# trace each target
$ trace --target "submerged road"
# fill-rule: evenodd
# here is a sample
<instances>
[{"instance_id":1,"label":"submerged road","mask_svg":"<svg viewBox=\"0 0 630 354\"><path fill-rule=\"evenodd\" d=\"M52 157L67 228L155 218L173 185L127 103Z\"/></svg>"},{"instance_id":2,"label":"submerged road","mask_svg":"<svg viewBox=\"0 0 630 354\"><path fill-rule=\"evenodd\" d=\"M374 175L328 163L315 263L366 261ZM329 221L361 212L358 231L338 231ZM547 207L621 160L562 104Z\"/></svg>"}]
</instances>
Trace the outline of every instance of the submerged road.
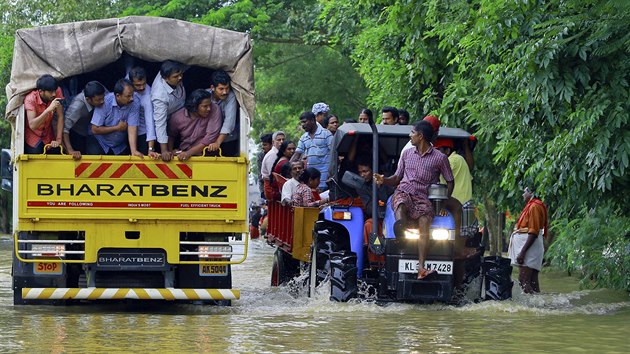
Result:
<instances>
[{"instance_id":1,"label":"submerged road","mask_svg":"<svg viewBox=\"0 0 630 354\"><path fill-rule=\"evenodd\" d=\"M8 236L0 236L0 352L63 353L159 352L164 353L200 352L215 353L289 352L448 353L571 352L630 353L630 299L627 293L607 290L578 290L576 280L554 272L543 272L541 276L543 294L535 296L522 295L515 287L513 301L487 302L462 306L393 304L383 307L370 302L331 303L324 288L314 299L299 295L306 291L293 287L270 288L269 284L273 249L257 239L250 243L249 256L245 263L234 267L234 287L242 291L241 299L234 302L233 307L209 307L175 304L160 305L130 304L82 306L13 306L10 274L12 242Z\"/></svg>"}]
</instances>

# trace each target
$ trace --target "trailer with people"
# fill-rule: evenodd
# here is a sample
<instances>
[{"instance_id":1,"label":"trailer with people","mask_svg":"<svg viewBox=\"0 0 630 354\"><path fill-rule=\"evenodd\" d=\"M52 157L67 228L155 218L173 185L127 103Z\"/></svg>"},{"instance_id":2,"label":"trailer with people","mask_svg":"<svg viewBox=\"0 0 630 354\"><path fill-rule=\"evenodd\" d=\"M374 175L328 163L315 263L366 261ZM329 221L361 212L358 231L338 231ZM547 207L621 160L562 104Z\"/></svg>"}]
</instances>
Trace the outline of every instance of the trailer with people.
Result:
<instances>
[{"instance_id":1,"label":"trailer with people","mask_svg":"<svg viewBox=\"0 0 630 354\"><path fill-rule=\"evenodd\" d=\"M508 260L497 257L484 257L484 246L476 219L475 208L469 204L465 207L460 239L456 239L456 224L451 212L440 214L446 199L446 186L437 184L429 187L429 197L435 209L428 242L428 252L424 265L433 274L423 279L418 279L419 230L417 226L397 223L392 206L391 191L383 196L373 180L372 170L389 176L395 172L404 146L408 143L412 126L394 125L376 125L372 123L345 123L339 127L335 136L331 170L334 174L330 182L330 203L323 208L283 205L277 201L269 202L269 224L266 241L277 247L274 257L271 281L272 287L285 284L301 273L313 295L320 283L329 287L331 301L347 301L353 298L369 298L384 302L455 303L488 299L506 299L511 297L511 267ZM471 154L477 141L463 129L440 127L438 137L451 139L459 151L468 143ZM357 195L371 193L374 186L371 211ZM370 163L362 162L357 155L368 152ZM371 222L372 215L378 215L379 222Z\"/></svg>"},{"instance_id":2,"label":"trailer with people","mask_svg":"<svg viewBox=\"0 0 630 354\"><path fill-rule=\"evenodd\" d=\"M46 26L17 31L6 113L12 127L12 147L2 154L2 188L13 193L13 251L12 280L15 304L70 303L92 300L160 300L228 304L240 297L240 291L232 288L232 265L242 263L247 257L248 209L247 203L248 153L247 134L254 111L253 59L251 42L248 34L170 19L151 17L126 17ZM32 153L25 138L27 129L39 129L24 102L30 91L41 105L56 105L44 113L59 121L70 102L88 82L98 81L110 91L114 86L115 110L142 98L133 93L124 101L131 80L125 81L131 67L143 66L147 77L157 79L169 59L187 66L178 72L182 92L198 92L199 99L183 107L182 117L205 117L202 112L213 111L219 120L211 143L194 141L189 149L182 143L189 137L177 134L175 143L169 129L168 141L151 141L145 154L111 152L100 154L83 151L79 154L68 154L69 146L61 138L60 125L51 124L58 140L38 141L43 153ZM220 70L225 71L232 82L226 89L236 100L236 125L215 144L220 129L227 120L223 107L209 101L210 76ZM35 80L48 73L58 82L65 101L38 93ZM124 131L123 144L140 141L130 117L112 127L105 123L102 127ZM101 134L93 118L91 134ZM227 142L231 143L232 152L227 153ZM167 92L175 92L179 89L172 86ZM162 156L157 153L162 142Z\"/></svg>"}]
</instances>

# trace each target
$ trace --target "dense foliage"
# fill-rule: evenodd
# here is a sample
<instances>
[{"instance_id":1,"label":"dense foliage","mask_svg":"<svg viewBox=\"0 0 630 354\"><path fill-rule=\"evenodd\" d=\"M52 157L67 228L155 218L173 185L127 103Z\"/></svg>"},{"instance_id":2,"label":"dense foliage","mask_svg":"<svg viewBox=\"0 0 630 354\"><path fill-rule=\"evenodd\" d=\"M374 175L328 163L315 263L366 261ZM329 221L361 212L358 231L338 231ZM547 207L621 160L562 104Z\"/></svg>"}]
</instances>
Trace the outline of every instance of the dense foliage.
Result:
<instances>
[{"instance_id":1,"label":"dense foliage","mask_svg":"<svg viewBox=\"0 0 630 354\"><path fill-rule=\"evenodd\" d=\"M463 126L474 132L480 140L475 171L476 195L491 210L495 201L503 208L521 210L519 188L525 184L535 185L550 206L555 223L552 229L563 248L551 253L557 264L567 267L592 267L592 263L558 258L563 251L582 250L585 244L575 240L609 241L612 249L624 249L628 241L624 236L630 231L626 196L629 191L630 119L628 78L630 71L630 4L622 1L579 0L575 1L495 1L491 0L453 1L361 1L353 3L327 0L324 15L331 27L331 38L342 45L354 60L371 91L368 101L376 106L408 102L417 117L434 111L449 125ZM615 228L601 228L597 233L579 223L572 223L572 232L565 232L567 220L578 220L588 218L590 225L615 224ZM611 255L617 263L630 257L627 251ZM603 271L598 274L602 279L611 276ZM627 284L630 277L627 272L623 275ZM584 269L584 274L590 274L592 269Z\"/></svg>"}]
</instances>

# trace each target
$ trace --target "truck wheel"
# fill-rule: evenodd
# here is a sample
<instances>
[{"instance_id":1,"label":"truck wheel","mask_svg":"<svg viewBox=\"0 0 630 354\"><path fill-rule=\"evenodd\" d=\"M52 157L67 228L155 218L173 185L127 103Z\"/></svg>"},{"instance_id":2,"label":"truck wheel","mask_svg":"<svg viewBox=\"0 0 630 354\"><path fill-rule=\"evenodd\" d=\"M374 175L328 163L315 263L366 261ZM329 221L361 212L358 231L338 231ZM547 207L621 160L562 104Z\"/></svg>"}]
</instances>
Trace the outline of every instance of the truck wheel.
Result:
<instances>
[{"instance_id":1,"label":"truck wheel","mask_svg":"<svg viewBox=\"0 0 630 354\"><path fill-rule=\"evenodd\" d=\"M331 271L330 275L331 281L331 290L330 301L346 302L352 298L356 298L358 293L357 278L357 268L356 264L357 258L356 253L348 251L343 251L339 252L335 252L330 255Z\"/></svg>"},{"instance_id":2,"label":"truck wheel","mask_svg":"<svg viewBox=\"0 0 630 354\"><path fill-rule=\"evenodd\" d=\"M271 286L279 286L285 284L289 281L294 277L299 274L299 262L293 259L291 255L279 248L277 248L274 254L272 269L271 282Z\"/></svg>"}]
</instances>

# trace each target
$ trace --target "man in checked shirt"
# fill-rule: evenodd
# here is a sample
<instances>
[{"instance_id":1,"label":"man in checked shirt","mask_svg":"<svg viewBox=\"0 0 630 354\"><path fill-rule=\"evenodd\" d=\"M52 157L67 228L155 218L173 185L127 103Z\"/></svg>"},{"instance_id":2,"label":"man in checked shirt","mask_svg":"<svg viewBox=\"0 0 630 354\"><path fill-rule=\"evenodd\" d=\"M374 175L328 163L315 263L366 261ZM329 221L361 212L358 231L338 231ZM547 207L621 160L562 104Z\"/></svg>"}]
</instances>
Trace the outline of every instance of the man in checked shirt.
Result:
<instances>
[{"instance_id":1,"label":"man in checked shirt","mask_svg":"<svg viewBox=\"0 0 630 354\"><path fill-rule=\"evenodd\" d=\"M428 253L429 230L434 214L433 206L428 198L428 187L433 183L438 183L441 174L447 182L447 194L450 199L454 186L454 179L447 156L432 147L431 143L434 133L431 124L425 120L416 123L410 134L411 143L414 148L406 150L402 153L396 173L388 178L378 174L373 175L377 183L392 186L398 186L392 197L392 207L398 224L407 225L411 221L417 222L420 230L420 237L418 241L419 262L418 279L423 279L437 271L424 268L425 259ZM456 221L458 216L454 215Z\"/></svg>"}]
</instances>

